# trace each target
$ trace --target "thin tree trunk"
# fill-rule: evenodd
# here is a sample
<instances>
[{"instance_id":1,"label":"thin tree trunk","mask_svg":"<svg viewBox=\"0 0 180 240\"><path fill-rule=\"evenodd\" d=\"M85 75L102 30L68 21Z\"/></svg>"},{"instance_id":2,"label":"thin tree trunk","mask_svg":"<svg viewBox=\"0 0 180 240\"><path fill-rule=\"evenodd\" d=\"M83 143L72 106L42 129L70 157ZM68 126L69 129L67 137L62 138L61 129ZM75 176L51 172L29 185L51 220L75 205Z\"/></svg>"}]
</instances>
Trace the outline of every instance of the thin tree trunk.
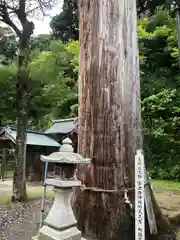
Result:
<instances>
[{"instance_id":1,"label":"thin tree trunk","mask_svg":"<svg viewBox=\"0 0 180 240\"><path fill-rule=\"evenodd\" d=\"M27 197L26 186L26 178L25 174L26 168L26 140L27 136L26 135L27 124L28 118L27 120L28 98L28 87L29 74L27 70L26 57L26 49L22 48L20 52L19 59L19 66L17 82L17 93L16 97L17 109L17 129L15 159L15 167L14 172L13 187L13 191L12 202L17 201L21 202L26 201Z\"/></svg>"},{"instance_id":2,"label":"thin tree trunk","mask_svg":"<svg viewBox=\"0 0 180 240\"><path fill-rule=\"evenodd\" d=\"M93 186L108 190L119 190L116 192L95 192L91 190L82 192L80 190L76 192L76 200L74 204L74 209L78 222L78 226L86 237L103 240L120 239L124 240L129 239L134 239L134 210L127 205L124 200L124 188L134 188L134 159L136 150L142 148L141 129L140 94L139 77L139 66L137 42L137 32L136 1L132 0L80 0L79 10L80 14L80 60L79 93L79 117L78 140L78 152L84 156L91 158L91 164L87 167L79 166L79 177L85 185L91 187ZM129 196L134 207L134 189L129 191Z\"/></svg>"},{"instance_id":3,"label":"thin tree trunk","mask_svg":"<svg viewBox=\"0 0 180 240\"><path fill-rule=\"evenodd\" d=\"M6 167L7 157L7 149L3 149L2 164L1 175L3 182L5 179L5 171L7 171Z\"/></svg>"},{"instance_id":4,"label":"thin tree trunk","mask_svg":"<svg viewBox=\"0 0 180 240\"><path fill-rule=\"evenodd\" d=\"M28 21L26 15L24 16L22 13L23 18L21 19L22 29L23 27L22 33L19 37L19 57L18 62L17 95L16 99L17 107L17 130L16 143L15 166L13 186L13 192L12 201L24 201L27 199L26 186L26 144L27 132L26 134L28 120L27 116L29 99L30 99L29 93L31 89L30 86L31 81L30 81L28 68L29 52L28 46L30 38L34 30L34 26L33 22Z\"/></svg>"}]
</instances>

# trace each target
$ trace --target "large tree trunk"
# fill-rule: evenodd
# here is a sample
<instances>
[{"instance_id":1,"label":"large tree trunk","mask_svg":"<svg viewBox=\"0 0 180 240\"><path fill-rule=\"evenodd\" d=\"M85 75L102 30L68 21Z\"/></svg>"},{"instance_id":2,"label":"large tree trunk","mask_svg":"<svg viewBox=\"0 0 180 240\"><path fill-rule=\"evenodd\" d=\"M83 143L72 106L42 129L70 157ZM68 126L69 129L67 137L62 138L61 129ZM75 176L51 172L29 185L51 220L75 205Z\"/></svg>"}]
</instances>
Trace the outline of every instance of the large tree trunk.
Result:
<instances>
[{"instance_id":1,"label":"large tree trunk","mask_svg":"<svg viewBox=\"0 0 180 240\"><path fill-rule=\"evenodd\" d=\"M134 239L134 209L132 209L124 202L124 188L130 188L129 195L131 202L134 207L134 159L137 149L142 148L141 129L140 97L139 76L139 66L137 42L137 32L136 1L132 0L80 0L80 65L79 88L79 122L78 135L79 153L86 157L91 157L91 164L87 167L79 166L79 177L85 185L90 187L94 186L102 188L98 193L92 190L76 191L76 200L74 206L75 212L78 222L78 226L85 236L90 238L106 240L117 239Z\"/></svg>"}]
</instances>

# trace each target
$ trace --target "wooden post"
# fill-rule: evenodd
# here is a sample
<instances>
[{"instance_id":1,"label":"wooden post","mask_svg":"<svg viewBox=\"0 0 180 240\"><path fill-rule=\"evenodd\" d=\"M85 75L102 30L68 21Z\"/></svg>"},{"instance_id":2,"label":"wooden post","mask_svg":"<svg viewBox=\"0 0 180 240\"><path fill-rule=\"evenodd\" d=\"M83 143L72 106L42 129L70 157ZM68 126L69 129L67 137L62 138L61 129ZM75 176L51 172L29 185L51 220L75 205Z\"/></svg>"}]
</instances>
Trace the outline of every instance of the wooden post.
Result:
<instances>
[{"instance_id":1,"label":"wooden post","mask_svg":"<svg viewBox=\"0 0 180 240\"><path fill-rule=\"evenodd\" d=\"M153 235L156 235L157 233L157 229L155 216L153 207L153 203L151 195L152 189L150 184L149 177L147 173L146 168L144 168L144 189L145 203L147 215L149 226L150 233Z\"/></svg>"}]
</instances>

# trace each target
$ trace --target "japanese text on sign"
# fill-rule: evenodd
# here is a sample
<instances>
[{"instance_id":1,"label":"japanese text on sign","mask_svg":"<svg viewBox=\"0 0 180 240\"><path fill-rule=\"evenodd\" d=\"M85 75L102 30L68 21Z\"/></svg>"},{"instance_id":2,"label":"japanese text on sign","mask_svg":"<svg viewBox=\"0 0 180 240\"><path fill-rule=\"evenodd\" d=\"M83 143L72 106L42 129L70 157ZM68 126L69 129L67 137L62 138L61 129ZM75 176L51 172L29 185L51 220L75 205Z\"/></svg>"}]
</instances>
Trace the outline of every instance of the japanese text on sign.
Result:
<instances>
[{"instance_id":1,"label":"japanese text on sign","mask_svg":"<svg viewBox=\"0 0 180 240\"><path fill-rule=\"evenodd\" d=\"M135 235L135 240L145 240L145 219L144 200L144 158L143 154L141 150L138 150L136 155L135 158Z\"/></svg>"}]
</instances>

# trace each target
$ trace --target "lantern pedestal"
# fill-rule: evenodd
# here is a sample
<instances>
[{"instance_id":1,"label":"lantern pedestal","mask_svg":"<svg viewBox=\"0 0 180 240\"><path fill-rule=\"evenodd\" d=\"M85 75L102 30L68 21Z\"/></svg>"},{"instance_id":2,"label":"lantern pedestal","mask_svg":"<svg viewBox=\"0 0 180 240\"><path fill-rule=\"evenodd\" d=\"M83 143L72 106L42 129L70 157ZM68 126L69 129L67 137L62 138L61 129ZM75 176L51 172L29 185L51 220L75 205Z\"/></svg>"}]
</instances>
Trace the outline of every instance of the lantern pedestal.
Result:
<instances>
[{"instance_id":1,"label":"lantern pedestal","mask_svg":"<svg viewBox=\"0 0 180 240\"><path fill-rule=\"evenodd\" d=\"M45 184L54 185L55 197L55 199L52 207L49 213L44 222L44 226L40 229L39 236L39 240L58 240L56 239L68 240L72 239L73 240L77 240L81 239L81 233L77 228L76 226L77 222L76 220L70 203L73 192L72 187L78 186L82 185L80 181L71 180L47 179Z\"/></svg>"}]
</instances>

